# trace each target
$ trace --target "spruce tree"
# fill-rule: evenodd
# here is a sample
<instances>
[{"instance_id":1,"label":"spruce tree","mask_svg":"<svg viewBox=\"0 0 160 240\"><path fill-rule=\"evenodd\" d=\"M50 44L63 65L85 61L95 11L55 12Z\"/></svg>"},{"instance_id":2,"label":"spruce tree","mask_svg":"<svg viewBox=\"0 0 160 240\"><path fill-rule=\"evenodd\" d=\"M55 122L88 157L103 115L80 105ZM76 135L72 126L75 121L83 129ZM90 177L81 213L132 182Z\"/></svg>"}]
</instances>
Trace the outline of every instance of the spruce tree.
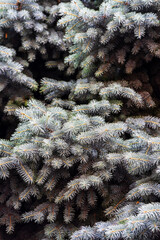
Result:
<instances>
[{"instance_id":1,"label":"spruce tree","mask_svg":"<svg viewBox=\"0 0 160 240\"><path fill-rule=\"evenodd\" d=\"M44 240L122 240L126 239L145 240L160 239L160 233L160 202L160 162L160 118L156 96L157 87L152 80L150 68L158 78L156 62L159 58L160 2L153 0L60 0L56 1L48 0L4 0L0 5L0 95L1 113L8 99L9 103L4 109L3 120L6 113L13 115L9 117L16 126L12 134L6 134L0 142L0 240L12 239L17 240L33 239ZM25 229L22 237L20 229ZM14 126L8 126L6 131Z\"/></svg>"},{"instance_id":2,"label":"spruce tree","mask_svg":"<svg viewBox=\"0 0 160 240\"><path fill-rule=\"evenodd\" d=\"M81 221L93 223L93 216L95 221L99 218L99 214L103 214L102 209L98 203L104 201L106 197L110 195L110 182L112 178L119 179L124 173L124 169L117 175L116 169L119 164L124 161L127 169L133 175L144 173L149 170L156 167L158 159L154 153L154 161L144 152L149 143L143 140L144 136L148 137L145 132L150 126L157 129L159 119L147 117L143 119L126 119L126 121L117 121L118 114L123 110L122 99L125 98L130 106L143 107L143 102L141 96L132 90L115 83L105 87L104 83L95 81L94 79L80 79L76 81L66 82L43 78L41 90L45 93L48 100L52 100L51 104L45 105L39 101L30 100L27 108L19 108L15 113L19 119L20 123L15 132L11 137L10 141L2 140L0 144L1 157L0 161L1 175L1 179L12 179L9 186L10 192L6 203L5 193L2 201L11 211L15 211L21 221L27 222L34 221L40 224L44 223L44 230L45 234L49 239L53 237L59 239L66 234L70 234L73 230ZM15 218L10 221L10 211L8 215L8 221L3 222L3 218L7 218L6 214L1 216L1 223L6 224L8 233L13 231ZM30 211L24 212L23 204L30 200ZM158 137L152 137L150 141L158 141ZM35 199L33 205L31 204L32 198ZM77 216L80 221L76 221ZM124 138L127 133L128 137ZM156 152L157 148L153 150Z\"/></svg>"},{"instance_id":3,"label":"spruce tree","mask_svg":"<svg viewBox=\"0 0 160 240\"><path fill-rule=\"evenodd\" d=\"M69 44L69 53L65 60L71 69L81 69L80 75L83 77L94 76L105 79L117 80L124 79L129 82L130 86L141 93L148 106L155 106L151 97L152 93L152 86L149 81L149 76L145 64L156 58L160 58L159 46L160 48L160 39L159 35L160 25L160 14L159 16L160 5L159 1L154 1L124 0L120 1L114 0L104 0L98 9L87 8L82 1L78 0L76 1L72 0L68 3L60 3L60 13L62 16L58 23L58 27L64 27L65 31L65 36L64 40Z\"/></svg>"}]
</instances>

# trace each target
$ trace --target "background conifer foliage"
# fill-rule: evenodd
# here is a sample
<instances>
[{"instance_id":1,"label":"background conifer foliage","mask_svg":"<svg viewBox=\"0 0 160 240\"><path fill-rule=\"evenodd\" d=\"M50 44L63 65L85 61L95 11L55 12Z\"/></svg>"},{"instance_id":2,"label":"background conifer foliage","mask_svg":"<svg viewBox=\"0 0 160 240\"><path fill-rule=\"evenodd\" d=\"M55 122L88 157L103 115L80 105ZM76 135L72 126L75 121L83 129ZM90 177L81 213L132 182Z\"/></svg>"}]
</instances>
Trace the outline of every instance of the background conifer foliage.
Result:
<instances>
[{"instance_id":1,"label":"background conifer foliage","mask_svg":"<svg viewBox=\"0 0 160 240\"><path fill-rule=\"evenodd\" d=\"M41 0L4 0L0 4L0 133L0 240L122 240L160 240L160 114L159 110L160 74L160 0L154 0Z\"/></svg>"}]
</instances>

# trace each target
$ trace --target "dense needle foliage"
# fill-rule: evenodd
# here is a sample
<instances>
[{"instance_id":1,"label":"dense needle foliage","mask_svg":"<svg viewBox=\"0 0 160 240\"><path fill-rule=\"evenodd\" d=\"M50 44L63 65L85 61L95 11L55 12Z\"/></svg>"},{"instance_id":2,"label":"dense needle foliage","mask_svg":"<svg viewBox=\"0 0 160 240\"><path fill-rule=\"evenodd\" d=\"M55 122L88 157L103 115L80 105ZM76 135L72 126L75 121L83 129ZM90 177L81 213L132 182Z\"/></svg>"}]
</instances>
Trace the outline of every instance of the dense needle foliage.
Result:
<instances>
[{"instance_id":1,"label":"dense needle foliage","mask_svg":"<svg viewBox=\"0 0 160 240\"><path fill-rule=\"evenodd\" d=\"M160 236L160 118L159 110L160 70L160 34L160 2L155 0L46 0L6 0L0 3L0 112L1 118L0 127L4 137L0 142L0 240L24 240L28 239L41 240L63 240L67 239L76 240L158 240ZM19 230L24 229L23 235Z\"/></svg>"}]
</instances>

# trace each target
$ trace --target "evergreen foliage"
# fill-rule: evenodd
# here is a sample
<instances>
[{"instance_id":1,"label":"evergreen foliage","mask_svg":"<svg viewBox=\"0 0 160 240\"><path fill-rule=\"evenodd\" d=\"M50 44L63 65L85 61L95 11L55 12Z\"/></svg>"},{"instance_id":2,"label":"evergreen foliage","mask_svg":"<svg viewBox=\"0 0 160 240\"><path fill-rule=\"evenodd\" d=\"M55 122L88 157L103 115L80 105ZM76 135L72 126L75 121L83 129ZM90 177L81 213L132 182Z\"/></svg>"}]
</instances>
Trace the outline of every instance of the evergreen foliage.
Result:
<instances>
[{"instance_id":1,"label":"evergreen foliage","mask_svg":"<svg viewBox=\"0 0 160 240\"><path fill-rule=\"evenodd\" d=\"M130 126L130 133L139 141L129 140L134 150L130 152L120 153L109 153L106 157L108 161L115 165L122 164L130 175L133 176L133 181L127 194L118 202L114 205L107 208L105 212L109 220L105 222L98 222L92 227L83 227L72 235L71 240L82 240L91 239L95 240L108 239L108 240L133 239L141 240L145 239L159 239L160 235L159 223L160 219L160 205L159 201L160 197L159 192L160 182L159 167L160 156L159 152L160 136L158 129L160 125L160 119L147 117L135 119L130 118L126 121Z\"/></svg>"},{"instance_id":2,"label":"evergreen foliage","mask_svg":"<svg viewBox=\"0 0 160 240\"><path fill-rule=\"evenodd\" d=\"M43 58L47 59L48 55L47 48L47 44L53 45L59 47L59 50L66 50L65 44L64 44L62 39L63 37L63 32L59 31L56 31L55 23L57 19L59 8L56 1L46 1L26 0L22 1L12 0L7 0L1 4L1 8L5 9L1 13L0 29L5 29L5 34L7 34L7 39L11 46L15 47L15 43L13 40L14 36L18 38L20 42L18 46L18 53L22 55L24 60L28 62L35 62L38 52L41 53ZM55 51L53 53L55 56ZM25 56L27 52L27 57Z\"/></svg>"},{"instance_id":3,"label":"evergreen foliage","mask_svg":"<svg viewBox=\"0 0 160 240\"><path fill-rule=\"evenodd\" d=\"M5 0L0 3L0 45L0 65L1 69L0 74L1 78L0 83L0 91L4 90L0 95L1 99L5 97L9 99L7 106L1 102L1 109L5 109L5 111L11 114L16 107L16 104L25 104L25 99L31 97L32 93L28 89L37 90L37 84L33 77L33 73L29 70L30 63L36 61L40 55L43 59L44 63L47 67L56 66L63 71L64 67L63 59L60 59L60 51L66 50L66 46L63 42L63 32L56 29L56 23L59 9L57 1L16 0ZM54 61L49 61L48 51ZM21 89L19 84L23 85ZM27 90L24 86L28 86Z\"/></svg>"},{"instance_id":4,"label":"evergreen foliage","mask_svg":"<svg viewBox=\"0 0 160 240\"><path fill-rule=\"evenodd\" d=\"M15 55L16 53L14 49L6 47L1 45L0 48L0 111L2 111L5 107L5 109L9 114L13 112L16 106L17 105L14 106L13 102L22 102L23 104L24 99L32 95L31 90L35 91L38 87L38 86L37 82L33 79L31 74L28 73L22 64L17 61L15 61ZM3 98L7 98L11 100L9 101L4 101L4 104L3 102Z\"/></svg>"},{"instance_id":5,"label":"evergreen foliage","mask_svg":"<svg viewBox=\"0 0 160 240\"><path fill-rule=\"evenodd\" d=\"M32 89L36 89L37 88L37 84L33 78L29 77L22 72L23 70L23 66L19 63L14 61L15 50L2 46L0 46L0 72L1 84L0 91L3 91L7 85L8 83L13 82L19 83L24 85Z\"/></svg>"},{"instance_id":6,"label":"evergreen foliage","mask_svg":"<svg viewBox=\"0 0 160 240\"><path fill-rule=\"evenodd\" d=\"M8 209L18 215L19 219L25 222L34 221L38 223L44 222L44 230L46 237L51 238L61 239L61 235L69 233L80 224L76 221L76 217L81 221L93 223L93 216L96 208L97 213L102 211L97 202L104 200L110 193L110 185L109 181L113 178L118 179L124 171L116 176L116 167L123 162L128 172L132 175L143 174L152 169L156 168L158 161L158 156L155 152L159 150L158 137L154 137L150 129L156 129L159 123L159 119L147 117L135 119L128 118L125 122L116 121L116 117L123 108L121 99L125 98L131 104L137 107L143 107L142 97L130 88L123 87L116 83L106 86L101 82L97 82L93 79L80 79L76 81L66 82L43 78L41 89L52 102L47 106L36 100L30 100L27 108L19 108L15 113L19 119L20 123L10 141L5 140L1 140L0 145L1 157L0 162L1 178L8 182L7 178L12 179L9 186L10 192L7 202L5 194L3 192L7 190L2 188L2 196L1 202L7 205ZM6 225L8 233L12 232L15 223L9 220L10 212L8 213L8 221L0 222ZM29 212L23 212L23 204L30 200L31 207ZM151 142L156 142L147 150L148 156L145 152ZM98 214L94 216L95 221L99 218ZM38 199L33 203L33 207L31 203L32 199ZM154 150L154 158L151 158L149 154L153 154ZM63 225L61 216L63 213ZM128 134L128 139L124 136ZM1 219L5 218L2 214Z\"/></svg>"},{"instance_id":7,"label":"evergreen foliage","mask_svg":"<svg viewBox=\"0 0 160 240\"><path fill-rule=\"evenodd\" d=\"M156 240L160 239L160 131L160 116L156 96L158 83L152 82L152 69L158 80L157 67L155 63L160 57L160 4L159 0L39 0L5 0L0 3L0 112L2 116L0 128L5 116L12 120L13 126L7 126L7 132L10 127L15 128L12 134L5 134L4 139L0 139L0 240L33 240L63 240L67 239L76 240ZM21 237L19 233L21 226L29 232L28 226L33 226L32 239L27 234ZM5 229L8 237L3 239ZM68 75L72 75L75 80L69 79ZM9 99L9 104L4 108ZM46 100L42 101L44 95Z\"/></svg>"},{"instance_id":8,"label":"evergreen foliage","mask_svg":"<svg viewBox=\"0 0 160 240\"><path fill-rule=\"evenodd\" d=\"M81 69L80 75L83 77L91 76L102 77L105 79L119 79L121 78L127 80L132 87L139 90L146 101L147 106L154 107L153 99L151 98L152 90L152 86L146 81L149 77L144 68L144 64L149 62L154 58L159 58L160 54L159 50L160 46L160 39L159 35L160 27L160 14L159 16L160 5L159 1L154 1L124 0L120 1L114 0L104 0L97 10L88 8L79 0L76 1L72 0L68 3L60 3L60 12L62 16L58 23L59 27L65 27L65 42L69 44L69 55L65 58L65 62L73 69Z\"/></svg>"},{"instance_id":9,"label":"evergreen foliage","mask_svg":"<svg viewBox=\"0 0 160 240\"><path fill-rule=\"evenodd\" d=\"M160 22L159 13L160 5L159 1L152 1L148 0L144 1L134 0L124 0L120 1L114 0L104 0L102 4L100 5L99 10L90 9L84 6L84 4L79 0L76 1L72 0L68 3L62 3L60 7L60 11L63 17L59 21L59 26L65 26L65 38L70 44L70 55L64 60L75 68L82 67L82 77L90 76L93 72L98 77L106 73L110 74L117 71L117 68L125 68L125 72L129 74L131 73L145 61L149 61L154 57L160 57L159 48L159 33Z\"/></svg>"}]
</instances>

